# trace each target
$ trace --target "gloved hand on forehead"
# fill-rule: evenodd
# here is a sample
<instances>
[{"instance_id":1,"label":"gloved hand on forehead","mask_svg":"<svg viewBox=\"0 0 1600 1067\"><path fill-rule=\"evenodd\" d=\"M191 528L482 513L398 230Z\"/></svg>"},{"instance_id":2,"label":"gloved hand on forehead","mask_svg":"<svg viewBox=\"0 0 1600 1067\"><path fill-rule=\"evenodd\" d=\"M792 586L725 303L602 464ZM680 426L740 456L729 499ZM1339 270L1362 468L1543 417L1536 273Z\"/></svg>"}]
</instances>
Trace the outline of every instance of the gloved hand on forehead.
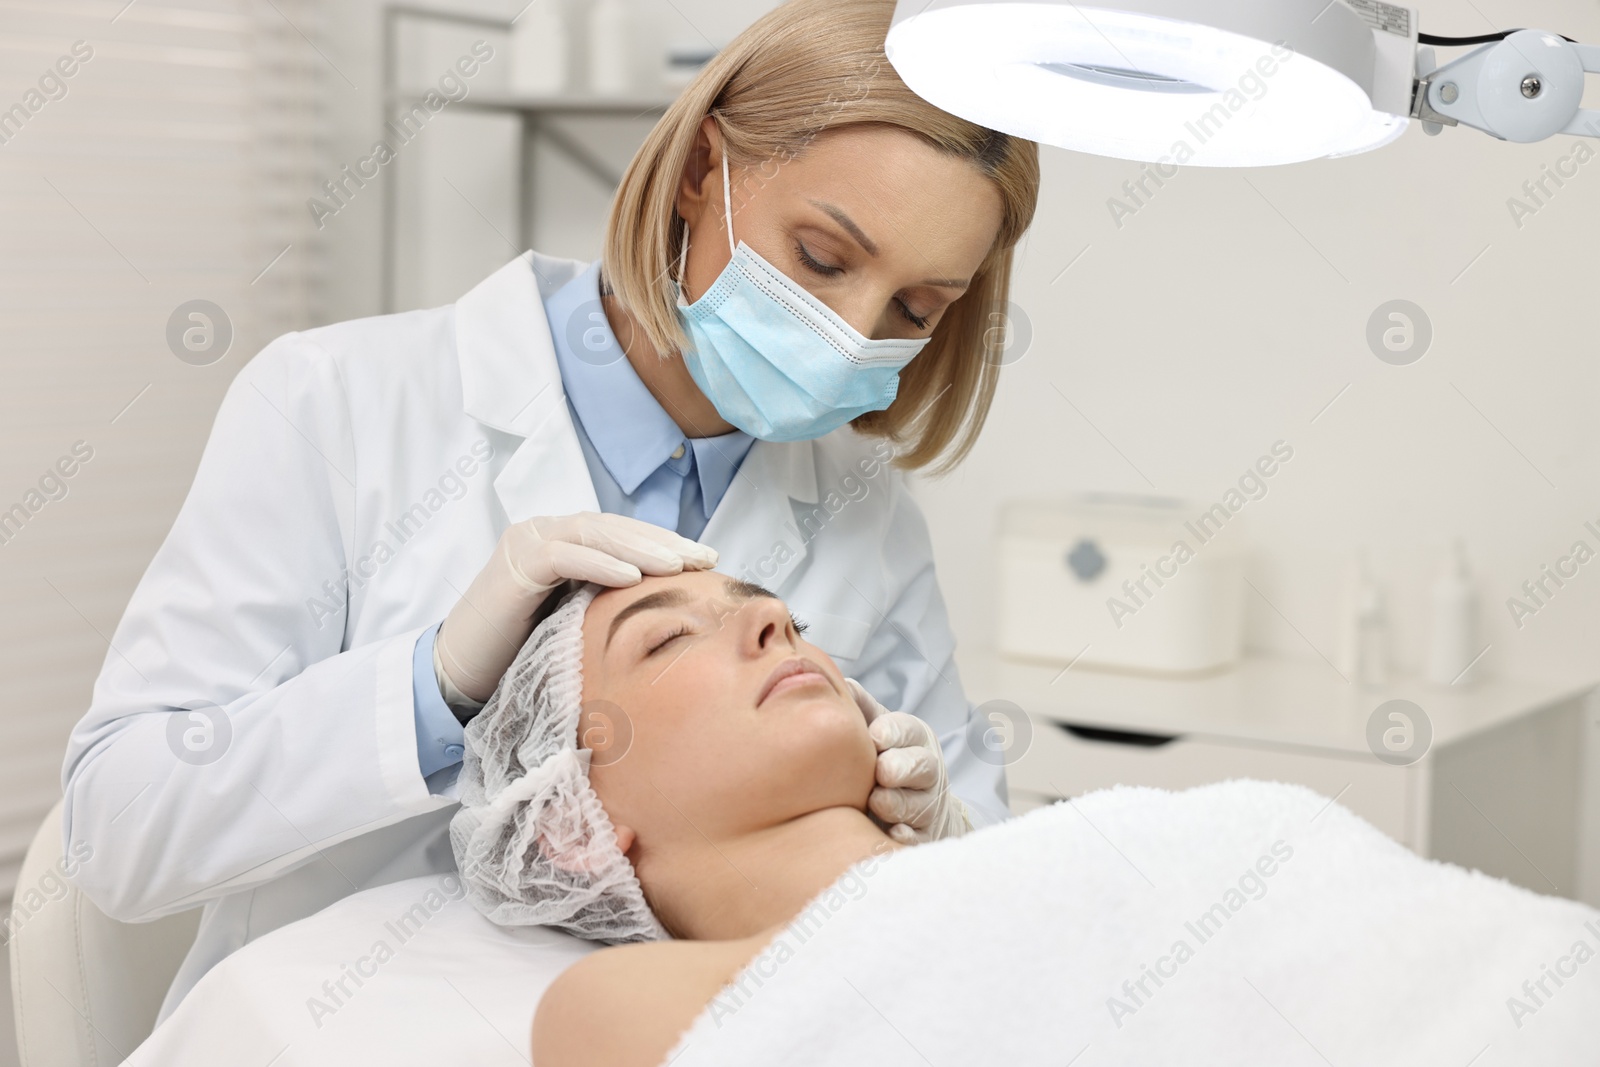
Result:
<instances>
[{"instance_id":1,"label":"gloved hand on forehead","mask_svg":"<svg viewBox=\"0 0 1600 1067\"><path fill-rule=\"evenodd\" d=\"M941 747L931 727L921 719L908 713L888 710L853 679L845 679L868 723L869 733L879 753L876 768L876 784L868 799L869 812L888 825L891 838L903 844L915 844L963 834L974 828L964 803L950 791Z\"/></svg>"},{"instance_id":2,"label":"gloved hand on forehead","mask_svg":"<svg viewBox=\"0 0 1600 1067\"><path fill-rule=\"evenodd\" d=\"M716 550L649 523L616 514L579 513L560 517L537 517L509 526L502 534L492 555L441 625L435 643L435 669L448 703L454 695L477 705L487 700L534 627L534 617L550 593L569 579L612 587L636 585L644 575L668 575L715 566Z\"/></svg>"}]
</instances>

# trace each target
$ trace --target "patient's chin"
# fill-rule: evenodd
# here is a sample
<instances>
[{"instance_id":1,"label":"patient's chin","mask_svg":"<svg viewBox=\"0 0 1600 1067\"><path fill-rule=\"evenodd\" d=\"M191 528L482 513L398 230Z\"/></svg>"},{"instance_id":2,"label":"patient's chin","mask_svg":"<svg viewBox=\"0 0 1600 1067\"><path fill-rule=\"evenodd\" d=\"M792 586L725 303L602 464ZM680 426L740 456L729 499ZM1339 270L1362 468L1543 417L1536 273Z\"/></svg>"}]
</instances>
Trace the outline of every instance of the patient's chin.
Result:
<instances>
[{"instance_id":1,"label":"patient's chin","mask_svg":"<svg viewBox=\"0 0 1600 1067\"><path fill-rule=\"evenodd\" d=\"M850 743L857 740L864 740L870 749L871 743L864 718L856 704L830 691L825 693L795 693L788 696L776 709L803 722L805 728L821 732L841 743Z\"/></svg>"},{"instance_id":2,"label":"patient's chin","mask_svg":"<svg viewBox=\"0 0 1600 1067\"><path fill-rule=\"evenodd\" d=\"M854 703L819 695L816 699L799 704L793 709L795 730L795 751L806 753L808 759L820 768L826 768L827 776L848 784L860 779L869 791L874 779L877 753L859 709Z\"/></svg>"},{"instance_id":3,"label":"patient's chin","mask_svg":"<svg viewBox=\"0 0 1600 1067\"><path fill-rule=\"evenodd\" d=\"M854 711L857 718L861 718L859 710L830 687L816 684L793 688L786 692L776 692L759 707L764 711L790 711L818 706L841 710L848 708Z\"/></svg>"}]
</instances>

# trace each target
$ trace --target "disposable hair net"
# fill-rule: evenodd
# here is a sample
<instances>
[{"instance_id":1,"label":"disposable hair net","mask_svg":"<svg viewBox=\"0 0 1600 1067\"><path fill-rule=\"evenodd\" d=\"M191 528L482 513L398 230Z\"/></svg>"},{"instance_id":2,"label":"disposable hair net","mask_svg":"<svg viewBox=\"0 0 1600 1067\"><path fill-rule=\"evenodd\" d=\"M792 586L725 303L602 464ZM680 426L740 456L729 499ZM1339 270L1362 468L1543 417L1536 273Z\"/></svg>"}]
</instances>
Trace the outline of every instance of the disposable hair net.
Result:
<instances>
[{"instance_id":1,"label":"disposable hair net","mask_svg":"<svg viewBox=\"0 0 1600 1067\"><path fill-rule=\"evenodd\" d=\"M461 808L450 821L450 841L470 900L479 911L498 925L551 925L583 938L608 942L656 940L670 937L649 908L631 863L619 848L613 827L588 779L590 751L578 747L578 726L582 696L582 620L599 587L586 583L567 595L529 637L482 711L466 726L464 763L458 779Z\"/></svg>"}]
</instances>

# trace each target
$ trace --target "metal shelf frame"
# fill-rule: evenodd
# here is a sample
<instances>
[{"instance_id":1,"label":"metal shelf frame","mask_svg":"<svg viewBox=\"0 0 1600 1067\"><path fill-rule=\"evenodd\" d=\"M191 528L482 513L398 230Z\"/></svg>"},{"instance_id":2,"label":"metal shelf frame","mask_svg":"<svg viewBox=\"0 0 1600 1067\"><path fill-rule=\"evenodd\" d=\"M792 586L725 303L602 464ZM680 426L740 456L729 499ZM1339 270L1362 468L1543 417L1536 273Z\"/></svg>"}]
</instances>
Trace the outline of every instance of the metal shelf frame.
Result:
<instances>
[{"instance_id":1,"label":"metal shelf frame","mask_svg":"<svg viewBox=\"0 0 1600 1067\"><path fill-rule=\"evenodd\" d=\"M620 184L621 175L568 131L554 124L554 120L601 117L644 119L662 115L675 97L660 95L601 96L593 94L573 93L548 96L472 95L450 106L457 110L510 115L520 119L517 238L523 252L534 246L536 209L537 150L541 142L561 154L586 173L613 190ZM391 4L384 7L382 66L384 123L423 98L428 90L407 89L399 84L399 40L402 23L408 20L475 27L509 35L513 21L404 4ZM382 309L386 314L397 310L399 202L396 171L383 183L381 232L382 280Z\"/></svg>"}]
</instances>

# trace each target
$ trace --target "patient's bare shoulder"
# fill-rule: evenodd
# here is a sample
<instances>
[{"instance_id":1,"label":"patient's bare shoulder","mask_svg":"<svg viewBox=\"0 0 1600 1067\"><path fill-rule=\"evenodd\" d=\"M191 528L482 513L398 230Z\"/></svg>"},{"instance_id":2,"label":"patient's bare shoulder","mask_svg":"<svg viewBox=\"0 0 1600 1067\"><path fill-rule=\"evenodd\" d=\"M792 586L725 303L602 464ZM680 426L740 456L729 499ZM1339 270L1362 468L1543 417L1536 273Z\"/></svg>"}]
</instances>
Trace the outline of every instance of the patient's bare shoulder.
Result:
<instances>
[{"instance_id":1,"label":"patient's bare shoulder","mask_svg":"<svg viewBox=\"0 0 1600 1067\"><path fill-rule=\"evenodd\" d=\"M563 972L543 995L535 1014L532 1030L532 1057L535 1067L657 1067L701 1010L771 938L764 936L733 941L663 941L610 947L590 954Z\"/></svg>"}]
</instances>

